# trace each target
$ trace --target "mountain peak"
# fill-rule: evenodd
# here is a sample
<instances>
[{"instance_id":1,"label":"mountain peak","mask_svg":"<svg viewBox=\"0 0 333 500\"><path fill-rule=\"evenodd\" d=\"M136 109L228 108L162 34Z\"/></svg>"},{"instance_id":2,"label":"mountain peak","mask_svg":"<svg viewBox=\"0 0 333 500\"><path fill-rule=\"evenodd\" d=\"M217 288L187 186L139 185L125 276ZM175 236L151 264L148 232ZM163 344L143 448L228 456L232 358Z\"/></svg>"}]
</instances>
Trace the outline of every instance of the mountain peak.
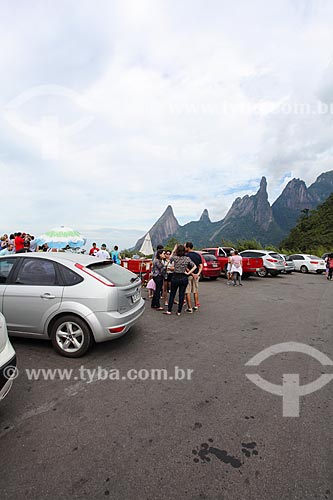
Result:
<instances>
[{"instance_id":1,"label":"mountain peak","mask_svg":"<svg viewBox=\"0 0 333 500\"><path fill-rule=\"evenodd\" d=\"M208 211L207 209L204 209L199 220L202 222L209 222L209 223L211 222Z\"/></svg>"},{"instance_id":2,"label":"mountain peak","mask_svg":"<svg viewBox=\"0 0 333 500\"><path fill-rule=\"evenodd\" d=\"M161 244L177 231L179 224L175 216L171 205L168 205L166 209L160 217L149 230L153 247L155 247L159 244ZM144 239L144 237L137 241L135 248L139 249Z\"/></svg>"},{"instance_id":3,"label":"mountain peak","mask_svg":"<svg viewBox=\"0 0 333 500\"><path fill-rule=\"evenodd\" d=\"M171 205L168 205L166 209L163 214L163 215L167 214L171 214L174 215L173 209Z\"/></svg>"},{"instance_id":4,"label":"mountain peak","mask_svg":"<svg viewBox=\"0 0 333 500\"><path fill-rule=\"evenodd\" d=\"M265 176L262 176L260 183L259 191L263 191L267 192L267 180Z\"/></svg>"}]
</instances>

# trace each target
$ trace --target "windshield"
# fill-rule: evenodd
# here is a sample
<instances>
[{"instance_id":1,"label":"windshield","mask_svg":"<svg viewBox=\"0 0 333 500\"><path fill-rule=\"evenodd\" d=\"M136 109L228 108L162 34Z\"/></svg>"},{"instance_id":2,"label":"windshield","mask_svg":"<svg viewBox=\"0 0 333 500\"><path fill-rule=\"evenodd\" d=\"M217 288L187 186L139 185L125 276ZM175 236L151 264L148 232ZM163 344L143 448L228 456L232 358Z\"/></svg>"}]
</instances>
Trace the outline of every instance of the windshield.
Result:
<instances>
[{"instance_id":1,"label":"windshield","mask_svg":"<svg viewBox=\"0 0 333 500\"><path fill-rule=\"evenodd\" d=\"M271 256L276 259L282 260L280 259L283 257L280 257L282 256L276 253L273 252L269 254Z\"/></svg>"},{"instance_id":2,"label":"windshield","mask_svg":"<svg viewBox=\"0 0 333 500\"><path fill-rule=\"evenodd\" d=\"M209 253L206 253L202 254L203 257L206 261L207 262L217 261L217 258L213 255L212 255Z\"/></svg>"},{"instance_id":3,"label":"windshield","mask_svg":"<svg viewBox=\"0 0 333 500\"><path fill-rule=\"evenodd\" d=\"M112 262L106 261L102 261L100 262L94 263L86 267L92 270L97 274L105 278L117 286L126 286L132 284L139 279L137 275Z\"/></svg>"},{"instance_id":4,"label":"windshield","mask_svg":"<svg viewBox=\"0 0 333 500\"><path fill-rule=\"evenodd\" d=\"M215 249L210 249L206 250L206 252L212 255L215 255Z\"/></svg>"}]
</instances>

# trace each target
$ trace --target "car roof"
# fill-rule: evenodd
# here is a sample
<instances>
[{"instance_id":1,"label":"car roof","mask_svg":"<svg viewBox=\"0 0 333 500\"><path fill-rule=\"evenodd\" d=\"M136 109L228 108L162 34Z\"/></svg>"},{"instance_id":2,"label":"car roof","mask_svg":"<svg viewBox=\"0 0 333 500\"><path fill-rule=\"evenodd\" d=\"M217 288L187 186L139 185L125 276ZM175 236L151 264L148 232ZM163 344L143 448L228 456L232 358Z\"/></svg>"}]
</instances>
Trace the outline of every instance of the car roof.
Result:
<instances>
[{"instance_id":1,"label":"car roof","mask_svg":"<svg viewBox=\"0 0 333 500\"><path fill-rule=\"evenodd\" d=\"M4 259L9 257L22 258L39 258L57 261L57 262L61 262L68 261L78 263L86 266L93 263L96 263L97 259L96 257L77 253L67 252L26 252L28 253L9 254L1 256L0 255L0 259ZM101 261L108 259L99 259Z\"/></svg>"},{"instance_id":2,"label":"car roof","mask_svg":"<svg viewBox=\"0 0 333 500\"><path fill-rule=\"evenodd\" d=\"M267 253L267 254L272 252L273 253L278 253L275 251L271 250L255 249L248 249L244 250L240 253L249 251L256 252L260 252Z\"/></svg>"}]
</instances>

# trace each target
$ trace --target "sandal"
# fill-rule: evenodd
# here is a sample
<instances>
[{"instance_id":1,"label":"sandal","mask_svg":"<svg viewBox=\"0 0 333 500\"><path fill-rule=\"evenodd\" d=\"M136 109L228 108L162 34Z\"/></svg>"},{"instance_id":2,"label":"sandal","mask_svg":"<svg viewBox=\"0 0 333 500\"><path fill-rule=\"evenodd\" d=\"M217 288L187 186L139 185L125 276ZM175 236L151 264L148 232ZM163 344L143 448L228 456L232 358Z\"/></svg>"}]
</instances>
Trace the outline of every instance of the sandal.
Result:
<instances>
[{"instance_id":1,"label":"sandal","mask_svg":"<svg viewBox=\"0 0 333 500\"><path fill-rule=\"evenodd\" d=\"M173 314L172 313L168 311L164 311L163 314L169 315Z\"/></svg>"}]
</instances>

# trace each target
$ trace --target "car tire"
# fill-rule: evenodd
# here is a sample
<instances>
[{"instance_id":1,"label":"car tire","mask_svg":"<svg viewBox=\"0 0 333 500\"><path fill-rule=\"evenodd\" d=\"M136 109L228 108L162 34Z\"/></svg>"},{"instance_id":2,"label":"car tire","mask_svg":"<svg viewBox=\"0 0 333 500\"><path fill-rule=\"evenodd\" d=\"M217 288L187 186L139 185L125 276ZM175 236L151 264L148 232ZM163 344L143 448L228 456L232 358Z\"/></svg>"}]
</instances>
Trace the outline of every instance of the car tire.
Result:
<instances>
[{"instance_id":1,"label":"car tire","mask_svg":"<svg viewBox=\"0 0 333 500\"><path fill-rule=\"evenodd\" d=\"M228 276L227 263L224 267L224 268L223 272L226 279Z\"/></svg>"},{"instance_id":2,"label":"car tire","mask_svg":"<svg viewBox=\"0 0 333 500\"><path fill-rule=\"evenodd\" d=\"M65 315L58 318L52 325L50 336L53 347L58 353L66 357L75 358L81 357L88 351L92 344L94 339L90 329L83 319L77 316L71 315ZM67 339L69 341L66 347L65 345ZM67 335L71 335L71 338L66 338ZM75 339L77 342L73 343Z\"/></svg>"},{"instance_id":3,"label":"car tire","mask_svg":"<svg viewBox=\"0 0 333 500\"><path fill-rule=\"evenodd\" d=\"M286 274L290 274L294 271L285 271Z\"/></svg>"},{"instance_id":4,"label":"car tire","mask_svg":"<svg viewBox=\"0 0 333 500\"><path fill-rule=\"evenodd\" d=\"M304 265L303 264L300 268L300 272L306 274L304 273L308 273L308 268Z\"/></svg>"},{"instance_id":5,"label":"car tire","mask_svg":"<svg viewBox=\"0 0 333 500\"><path fill-rule=\"evenodd\" d=\"M210 277L210 280L213 281L217 280L217 279L216 275L215 277Z\"/></svg>"},{"instance_id":6,"label":"car tire","mask_svg":"<svg viewBox=\"0 0 333 500\"><path fill-rule=\"evenodd\" d=\"M266 268L264 268L262 269L258 271L257 271L256 275L257 273L257 276L263 278L268 276L268 272Z\"/></svg>"}]
</instances>

